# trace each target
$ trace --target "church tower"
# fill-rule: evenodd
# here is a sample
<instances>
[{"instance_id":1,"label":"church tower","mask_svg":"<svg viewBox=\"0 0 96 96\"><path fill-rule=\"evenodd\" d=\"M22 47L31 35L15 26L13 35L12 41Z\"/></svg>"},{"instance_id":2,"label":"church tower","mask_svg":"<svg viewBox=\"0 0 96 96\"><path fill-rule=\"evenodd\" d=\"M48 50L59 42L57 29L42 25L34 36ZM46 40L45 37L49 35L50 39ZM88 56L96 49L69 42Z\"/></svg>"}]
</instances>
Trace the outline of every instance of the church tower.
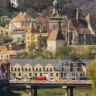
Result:
<instances>
[{"instance_id":1,"label":"church tower","mask_svg":"<svg viewBox=\"0 0 96 96\"><path fill-rule=\"evenodd\" d=\"M55 30L53 29L58 29L59 28L58 24L61 22L62 24L62 18L59 13L60 13L59 10L59 4L57 0L54 0L53 5L53 9L51 15L49 19L49 27L50 31Z\"/></svg>"},{"instance_id":2,"label":"church tower","mask_svg":"<svg viewBox=\"0 0 96 96\"><path fill-rule=\"evenodd\" d=\"M29 26L28 31L26 33L26 50L28 53L31 49L31 44L35 43L34 42L34 36L35 30L33 26L32 21Z\"/></svg>"}]
</instances>

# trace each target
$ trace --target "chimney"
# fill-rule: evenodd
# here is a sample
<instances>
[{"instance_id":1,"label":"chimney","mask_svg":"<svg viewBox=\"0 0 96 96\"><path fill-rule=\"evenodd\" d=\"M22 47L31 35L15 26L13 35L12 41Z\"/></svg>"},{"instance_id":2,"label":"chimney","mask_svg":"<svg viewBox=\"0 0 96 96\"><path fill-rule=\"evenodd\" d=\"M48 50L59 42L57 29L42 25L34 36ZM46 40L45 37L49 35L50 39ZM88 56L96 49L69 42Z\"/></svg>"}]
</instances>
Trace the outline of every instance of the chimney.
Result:
<instances>
[{"instance_id":1,"label":"chimney","mask_svg":"<svg viewBox=\"0 0 96 96\"><path fill-rule=\"evenodd\" d=\"M21 11L19 15L23 14L22 13Z\"/></svg>"},{"instance_id":2,"label":"chimney","mask_svg":"<svg viewBox=\"0 0 96 96\"><path fill-rule=\"evenodd\" d=\"M76 16L76 20L79 20L79 9L77 8Z\"/></svg>"}]
</instances>

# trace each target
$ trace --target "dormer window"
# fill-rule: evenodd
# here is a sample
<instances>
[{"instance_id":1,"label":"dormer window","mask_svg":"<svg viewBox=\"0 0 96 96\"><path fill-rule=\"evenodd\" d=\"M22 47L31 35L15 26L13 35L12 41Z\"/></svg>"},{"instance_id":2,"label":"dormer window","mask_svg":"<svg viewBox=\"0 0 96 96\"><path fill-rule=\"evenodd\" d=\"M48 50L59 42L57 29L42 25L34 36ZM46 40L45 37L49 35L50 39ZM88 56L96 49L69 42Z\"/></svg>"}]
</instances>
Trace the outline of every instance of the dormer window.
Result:
<instances>
[{"instance_id":1,"label":"dormer window","mask_svg":"<svg viewBox=\"0 0 96 96\"><path fill-rule=\"evenodd\" d=\"M27 68L25 68L25 71L27 71Z\"/></svg>"}]
</instances>

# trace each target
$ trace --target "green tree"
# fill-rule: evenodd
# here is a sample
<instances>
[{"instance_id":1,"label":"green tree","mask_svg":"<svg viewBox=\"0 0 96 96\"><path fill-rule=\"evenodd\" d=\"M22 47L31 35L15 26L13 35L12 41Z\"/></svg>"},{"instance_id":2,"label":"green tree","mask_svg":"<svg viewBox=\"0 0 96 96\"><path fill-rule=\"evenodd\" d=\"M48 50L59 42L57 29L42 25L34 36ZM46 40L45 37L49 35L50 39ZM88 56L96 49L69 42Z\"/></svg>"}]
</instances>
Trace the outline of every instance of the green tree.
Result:
<instances>
[{"instance_id":1,"label":"green tree","mask_svg":"<svg viewBox=\"0 0 96 96\"><path fill-rule=\"evenodd\" d=\"M70 54L71 54L71 50L72 52L71 47L67 46L61 46L63 47L59 47L56 51L55 56L57 58L61 58L61 59L65 57L63 56L66 56Z\"/></svg>"},{"instance_id":2,"label":"green tree","mask_svg":"<svg viewBox=\"0 0 96 96\"><path fill-rule=\"evenodd\" d=\"M93 92L93 96L96 96L96 59L94 59L91 64L90 63L87 67L87 74L90 79L92 83Z\"/></svg>"}]
</instances>

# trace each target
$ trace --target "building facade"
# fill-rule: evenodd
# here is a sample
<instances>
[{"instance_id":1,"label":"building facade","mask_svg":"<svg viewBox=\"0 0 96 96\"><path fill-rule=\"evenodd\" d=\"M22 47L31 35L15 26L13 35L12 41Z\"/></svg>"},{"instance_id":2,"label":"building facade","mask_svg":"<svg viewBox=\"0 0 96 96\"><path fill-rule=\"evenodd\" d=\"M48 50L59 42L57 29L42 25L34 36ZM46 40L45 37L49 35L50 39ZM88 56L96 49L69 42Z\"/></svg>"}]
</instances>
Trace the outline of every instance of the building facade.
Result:
<instances>
[{"instance_id":1,"label":"building facade","mask_svg":"<svg viewBox=\"0 0 96 96\"><path fill-rule=\"evenodd\" d=\"M25 38L26 42L26 50L28 53L31 49L31 46L34 42L34 38L35 30L33 25L32 22L31 22L29 27L26 33L26 40Z\"/></svg>"},{"instance_id":2,"label":"building facade","mask_svg":"<svg viewBox=\"0 0 96 96\"><path fill-rule=\"evenodd\" d=\"M61 76L60 71L59 67L58 69L58 64L59 64L61 63L56 60L52 61L54 60L36 60L38 59L34 60L36 59L31 60L33 59L29 60L25 60L27 59L19 60L21 59L17 60L15 59L13 60L9 60L11 64L10 70L11 74L13 74L15 77L12 79L16 78L25 79L33 79L40 76L46 76L47 73L47 79L50 80L60 80L61 77L59 76Z\"/></svg>"},{"instance_id":3,"label":"building facade","mask_svg":"<svg viewBox=\"0 0 96 96\"><path fill-rule=\"evenodd\" d=\"M84 78L86 78L86 68L85 68L87 63L88 63L86 59L86 62L82 62L79 58L73 55L70 55L66 57L62 60L61 71L61 78L68 80L78 80Z\"/></svg>"},{"instance_id":4,"label":"building facade","mask_svg":"<svg viewBox=\"0 0 96 96\"><path fill-rule=\"evenodd\" d=\"M57 49L63 46L64 44L64 39L62 33L62 31L60 30L52 30L52 32L50 32L50 34L47 40L47 50L50 52L55 53Z\"/></svg>"},{"instance_id":5,"label":"building facade","mask_svg":"<svg viewBox=\"0 0 96 96\"><path fill-rule=\"evenodd\" d=\"M43 76L47 77L47 80L63 80L61 79L66 80L79 80L85 78L86 78L86 64L90 64L91 61L89 60L83 60L83 62L78 58L72 55L71 55L67 57L62 60L46 59L11 59L7 60L10 62L10 71L12 76L13 74L13 78L10 79L35 79L36 77Z\"/></svg>"},{"instance_id":6,"label":"building facade","mask_svg":"<svg viewBox=\"0 0 96 96\"><path fill-rule=\"evenodd\" d=\"M25 41L26 33L26 28L16 28L11 34L13 41L13 42L17 42L19 44Z\"/></svg>"},{"instance_id":7,"label":"building facade","mask_svg":"<svg viewBox=\"0 0 96 96\"><path fill-rule=\"evenodd\" d=\"M66 31L66 35L65 36L67 45L89 45L93 44L93 39L94 35L89 29L87 25L87 23L85 19L77 18L79 19L73 18L75 19L70 19L68 23Z\"/></svg>"},{"instance_id":8,"label":"building facade","mask_svg":"<svg viewBox=\"0 0 96 96\"><path fill-rule=\"evenodd\" d=\"M55 29L59 29L59 25L58 27L59 23L60 23L62 27L62 24L63 20L61 15L60 14L58 5L59 5L57 0L54 0L53 4L53 8L52 13L49 19L49 30L51 31Z\"/></svg>"},{"instance_id":9,"label":"building facade","mask_svg":"<svg viewBox=\"0 0 96 96\"><path fill-rule=\"evenodd\" d=\"M32 17L26 13L25 12L23 13L21 12L9 22L9 28L10 32L14 32L12 31L15 30L17 28L28 28L31 22L34 21Z\"/></svg>"}]
</instances>

